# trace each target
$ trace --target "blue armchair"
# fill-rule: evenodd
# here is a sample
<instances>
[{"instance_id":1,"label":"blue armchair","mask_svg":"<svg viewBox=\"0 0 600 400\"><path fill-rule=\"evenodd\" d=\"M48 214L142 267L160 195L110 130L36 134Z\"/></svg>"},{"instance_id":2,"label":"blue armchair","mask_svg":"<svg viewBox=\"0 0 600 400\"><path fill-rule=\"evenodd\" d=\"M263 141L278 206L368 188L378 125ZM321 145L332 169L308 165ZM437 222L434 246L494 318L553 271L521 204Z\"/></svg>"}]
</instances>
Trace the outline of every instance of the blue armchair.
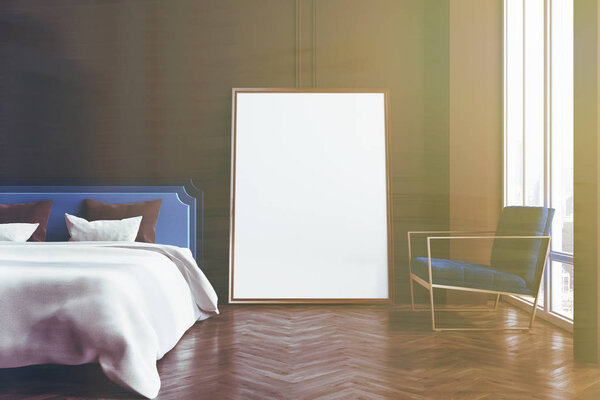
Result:
<instances>
[{"instance_id":1,"label":"blue armchair","mask_svg":"<svg viewBox=\"0 0 600 400\"><path fill-rule=\"evenodd\" d=\"M504 208L500 216L499 222L494 236L468 236L464 234L474 232L442 231L418 232L408 232L411 308L415 312L413 283L417 283L429 290L430 306L427 310L431 312L432 325L433 331L456 330L491 330L483 328L436 328L433 289L446 289L496 294L496 301L493 310L496 310L500 295L516 295L534 298L534 304L528 327L508 327L504 329L529 331L533 325L540 286L550 249L550 231L554 209L543 207L526 207L514 206ZM431 242L435 240L468 240L466 239L485 240L493 239L490 266L461 261L435 258L431 257ZM427 257L411 257L411 235L417 234L436 235L427 237ZM459 234L459 236L439 236L443 234ZM457 311L474 311L473 309L463 310L453 309Z\"/></svg>"}]
</instances>

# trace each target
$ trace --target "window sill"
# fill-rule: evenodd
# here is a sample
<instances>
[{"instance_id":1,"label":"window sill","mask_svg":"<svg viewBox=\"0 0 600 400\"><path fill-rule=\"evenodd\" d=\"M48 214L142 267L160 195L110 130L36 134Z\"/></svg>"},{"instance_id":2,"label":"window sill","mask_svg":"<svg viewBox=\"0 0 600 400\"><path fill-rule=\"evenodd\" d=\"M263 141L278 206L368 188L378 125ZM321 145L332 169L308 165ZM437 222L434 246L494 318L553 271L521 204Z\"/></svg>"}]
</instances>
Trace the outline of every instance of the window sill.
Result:
<instances>
[{"instance_id":1,"label":"window sill","mask_svg":"<svg viewBox=\"0 0 600 400\"><path fill-rule=\"evenodd\" d=\"M558 327L571 333L573 333L573 322L570 320L555 313L550 313L542 310L538 308L536 313L536 317L544 320ZM528 312L531 312L532 307L531 303L514 296L502 296L502 301L506 302Z\"/></svg>"}]
</instances>

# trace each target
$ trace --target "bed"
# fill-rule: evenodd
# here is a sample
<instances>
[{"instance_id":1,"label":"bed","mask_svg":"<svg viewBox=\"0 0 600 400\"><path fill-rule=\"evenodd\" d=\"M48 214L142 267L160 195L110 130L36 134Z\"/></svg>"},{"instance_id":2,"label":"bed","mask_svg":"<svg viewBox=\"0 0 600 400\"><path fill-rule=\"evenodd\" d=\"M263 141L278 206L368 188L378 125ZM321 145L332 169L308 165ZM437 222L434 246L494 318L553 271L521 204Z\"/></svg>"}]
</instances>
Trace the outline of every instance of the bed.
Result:
<instances>
[{"instance_id":1,"label":"bed","mask_svg":"<svg viewBox=\"0 0 600 400\"><path fill-rule=\"evenodd\" d=\"M125 388L148 398L156 397L160 389L160 380L155 363L175 346L184 333L197 321L206 319L218 313L216 293L201 270L203 255L203 194L191 185L81 185L0 185L0 204L24 203L52 199L53 203L48 222L45 242L0 242L0 365L0 369L39 364L56 364L77 365L98 362L107 377ZM81 215L83 201L90 198L107 204L128 203L161 199L162 203L156 226L156 243L94 241L69 242L64 214Z\"/></svg>"}]
</instances>

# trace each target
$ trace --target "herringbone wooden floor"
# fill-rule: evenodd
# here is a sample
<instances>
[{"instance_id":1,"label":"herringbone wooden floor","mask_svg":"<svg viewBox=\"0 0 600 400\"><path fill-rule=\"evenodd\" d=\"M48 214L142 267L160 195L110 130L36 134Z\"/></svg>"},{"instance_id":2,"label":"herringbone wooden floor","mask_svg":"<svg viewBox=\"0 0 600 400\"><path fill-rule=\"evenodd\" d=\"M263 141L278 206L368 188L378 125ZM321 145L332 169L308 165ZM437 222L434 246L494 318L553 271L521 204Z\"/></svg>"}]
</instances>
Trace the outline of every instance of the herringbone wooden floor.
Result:
<instances>
[{"instance_id":1,"label":"herringbone wooden floor","mask_svg":"<svg viewBox=\"0 0 600 400\"><path fill-rule=\"evenodd\" d=\"M222 315L195 325L158 365L162 381L161 399L396 399L600 399L600 368L576 365L572 358L572 336L539 320L531 333L491 332L430 332L429 313L411 313L406 307L392 306L222 306ZM0 399L136 398L105 379L97 366L36 366L0 371ZM527 315L502 303L497 317L484 313L440 313L440 325L465 324L476 319L486 319L490 322L525 322Z\"/></svg>"}]
</instances>

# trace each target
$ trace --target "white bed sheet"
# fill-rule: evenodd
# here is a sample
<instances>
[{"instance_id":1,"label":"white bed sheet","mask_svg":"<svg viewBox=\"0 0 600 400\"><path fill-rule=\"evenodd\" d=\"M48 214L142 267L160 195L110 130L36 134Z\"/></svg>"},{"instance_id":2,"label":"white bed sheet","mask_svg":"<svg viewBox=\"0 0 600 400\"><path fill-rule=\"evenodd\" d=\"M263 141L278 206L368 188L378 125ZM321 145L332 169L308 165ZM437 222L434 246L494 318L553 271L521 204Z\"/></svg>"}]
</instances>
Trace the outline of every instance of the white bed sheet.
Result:
<instances>
[{"instance_id":1,"label":"white bed sheet","mask_svg":"<svg viewBox=\"0 0 600 400\"><path fill-rule=\"evenodd\" d=\"M155 363L174 347L184 333L197 321L218 313L216 293L201 270L197 266L189 249L157 244L107 242L13 243L4 242L0 244L0 368L5 368L48 363L75 365L98 361L107 376L116 383L148 398L156 397L160 388L160 380Z\"/></svg>"}]
</instances>

